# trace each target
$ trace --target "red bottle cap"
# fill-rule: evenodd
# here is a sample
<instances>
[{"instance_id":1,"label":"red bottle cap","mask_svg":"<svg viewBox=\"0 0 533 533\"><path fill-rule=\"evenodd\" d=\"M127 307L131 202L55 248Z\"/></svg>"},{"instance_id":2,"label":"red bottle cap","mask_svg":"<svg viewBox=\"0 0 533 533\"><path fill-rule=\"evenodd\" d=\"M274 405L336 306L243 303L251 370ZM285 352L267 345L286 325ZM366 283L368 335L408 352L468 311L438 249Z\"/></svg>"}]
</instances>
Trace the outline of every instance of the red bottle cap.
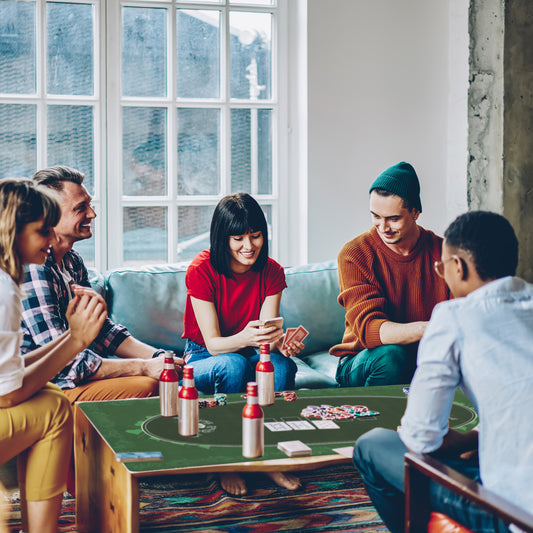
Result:
<instances>
[{"instance_id":1,"label":"red bottle cap","mask_svg":"<svg viewBox=\"0 0 533 533\"><path fill-rule=\"evenodd\" d=\"M258 396L258 392L257 383L255 382L248 382L247 385L247 396L257 397Z\"/></svg>"},{"instance_id":2,"label":"red bottle cap","mask_svg":"<svg viewBox=\"0 0 533 533\"><path fill-rule=\"evenodd\" d=\"M167 357L165 356L164 360L164 364L168 364L173 365L174 361L173 362L173 357Z\"/></svg>"},{"instance_id":3,"label":"red bottle cap","mask_svg":"<svg viewBox=\"0 0 533 533\"><path fill-rule=\"evenodd\" d=\"M183 379L193 379L194 377L194 375L193 366L189 365L185 365L183 368Z\"/></svg>"},{"instance_id":4,"label":"red bottle cap","mask_svg":"<svg viewBox=\"0 0 533 533\"><path fill-rule=\"evenodd\" d=\"M260 347L260 354L270 354L270 345L268 344L261 344Z\"/></svg>"}]
</instances>

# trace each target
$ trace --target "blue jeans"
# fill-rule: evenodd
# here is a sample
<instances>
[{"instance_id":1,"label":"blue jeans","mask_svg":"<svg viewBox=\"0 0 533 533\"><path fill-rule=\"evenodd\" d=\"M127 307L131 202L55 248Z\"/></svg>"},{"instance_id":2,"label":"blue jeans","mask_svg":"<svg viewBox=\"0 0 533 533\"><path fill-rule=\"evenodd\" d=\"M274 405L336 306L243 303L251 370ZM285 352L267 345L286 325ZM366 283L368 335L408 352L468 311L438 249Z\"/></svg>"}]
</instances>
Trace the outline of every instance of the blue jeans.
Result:
<instances>
[{"instance_id":1,"label":"blue jeans","mask_svg":"<svg viewBox=\"0 0 533 533\"><path fill-rule=\"evenodd\" d=\"M404 454L408 451L396 431L380 428L376 428L358 438L354 448L353 457L354 465L361 475L367 490L382 520L392 533L403 533L404 529L405 500L404 495ZM470 502L431 481L430 486L430 498L431 510L443 513L475 532L492 533L496 532L501 533L510 531L505 525L478 508L474 507ZM444 459L439 457L439 460L478 482L480 482L478 461L465 461L457 459Z\"/></svg>"},{"instance_id":2,"label":"blue jeans","mask_svg":"<svg viewBox=\"0 0 533 533\"><path fill-rule=\"evenodd\" d=\"M410 383L416 367L416 354L418 343L408 345L384 345L374 348L364 350L354 355L345 356L340 359L337 366L336 379L341 387L377 386Z\"/></svg>"},{"instance_id":3,"label":"blue jeans","mask_svg":"<svg viewBox=\"0 0 533 533\"><path fill-rule=\"evenodd\" d=\"M255 368L259 358L259 354L256 349L249 347L238 353L229 353L212 356L205 347L187 339L183 357L188 364L194 367L195 386L204 394L245 392L247 383L255 380ZM270 358L274 366L274 385L276 391L295 390L295 376L297 367L293 360L273 351Z\"/></svg>"}]
</instances>

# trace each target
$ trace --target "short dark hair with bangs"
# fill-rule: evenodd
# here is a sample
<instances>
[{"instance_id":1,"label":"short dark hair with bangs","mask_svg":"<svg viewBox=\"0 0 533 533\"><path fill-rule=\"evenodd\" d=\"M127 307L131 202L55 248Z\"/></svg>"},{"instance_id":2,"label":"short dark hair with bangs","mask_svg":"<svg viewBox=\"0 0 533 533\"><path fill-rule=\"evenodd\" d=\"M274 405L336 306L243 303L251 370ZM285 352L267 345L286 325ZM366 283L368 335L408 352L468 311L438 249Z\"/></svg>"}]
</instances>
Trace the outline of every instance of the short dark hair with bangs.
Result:
<instances>
[{"instance_id":1,"label":"short dark hair with bangs","mask_svg":"<svg viewBox=\"0 0 533 533\"><path fill-rule=\"evenodd\" d=\"M263 245L257 259L252 268L255 271L261 271L267 263L269 251L268 246L268 231L266 219L263 211L257 201L247 193L238 193L223 197L216 207L212 218L210 232L210 260L213 267L217 272L229 278L233 277L230 265L229 236L242 235L248 232L261 232L263 236Z\"/></svg>"}]
</instances>

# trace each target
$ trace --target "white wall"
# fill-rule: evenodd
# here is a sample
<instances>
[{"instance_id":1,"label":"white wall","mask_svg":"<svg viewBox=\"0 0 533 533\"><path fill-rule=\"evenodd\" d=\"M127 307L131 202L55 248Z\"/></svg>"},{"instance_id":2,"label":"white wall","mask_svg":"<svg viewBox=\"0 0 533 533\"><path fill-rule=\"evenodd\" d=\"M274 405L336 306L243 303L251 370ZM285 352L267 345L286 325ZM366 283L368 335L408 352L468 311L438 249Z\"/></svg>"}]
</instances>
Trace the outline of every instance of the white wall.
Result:
<instances>
[{"instance_id":1,"label":"white wall","mask_svg":"<svg viewBox=\"0 0 533 533\"><path fill-rule=\"evenodd\" d=\"M466 210L466 97L468 69L467 2L459 0L307 0L308 106L308 262L335 259L343 243L369 228L368 189L375 177L388 166L404 160L413 164L421 180L423 213L419 219L420 224L441 234L457 213Z\"/></svg>"}]
</instances>

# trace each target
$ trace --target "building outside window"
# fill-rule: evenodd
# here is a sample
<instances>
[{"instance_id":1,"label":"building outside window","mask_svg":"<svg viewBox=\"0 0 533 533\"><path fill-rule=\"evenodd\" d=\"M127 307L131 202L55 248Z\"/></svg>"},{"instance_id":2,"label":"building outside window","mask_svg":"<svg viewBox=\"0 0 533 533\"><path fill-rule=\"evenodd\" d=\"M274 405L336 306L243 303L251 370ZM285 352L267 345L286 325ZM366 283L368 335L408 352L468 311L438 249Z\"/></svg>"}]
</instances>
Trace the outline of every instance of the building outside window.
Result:
<instances>
[{"instance_id":1,"label":"building outside window","mask_svg":"<svg viewBox=\"0 0 533 533\"><path fill-rule=\"evenodd\" d=\"M280 145L284 139L280 79L280 8L273 0L214 0L201 2L133 0L1 0L0 5L0 178L31 175L38 168L58 164L73 166L86 174L86 184L98 215L94 238L75 245L89 264L101 269L125 265L187 261L209 245L209 225L214 206L224 194L245 191L256 197L264 209L271 231L272 256L277 254L280 222Z\"/></svg>"}]
</instances>

